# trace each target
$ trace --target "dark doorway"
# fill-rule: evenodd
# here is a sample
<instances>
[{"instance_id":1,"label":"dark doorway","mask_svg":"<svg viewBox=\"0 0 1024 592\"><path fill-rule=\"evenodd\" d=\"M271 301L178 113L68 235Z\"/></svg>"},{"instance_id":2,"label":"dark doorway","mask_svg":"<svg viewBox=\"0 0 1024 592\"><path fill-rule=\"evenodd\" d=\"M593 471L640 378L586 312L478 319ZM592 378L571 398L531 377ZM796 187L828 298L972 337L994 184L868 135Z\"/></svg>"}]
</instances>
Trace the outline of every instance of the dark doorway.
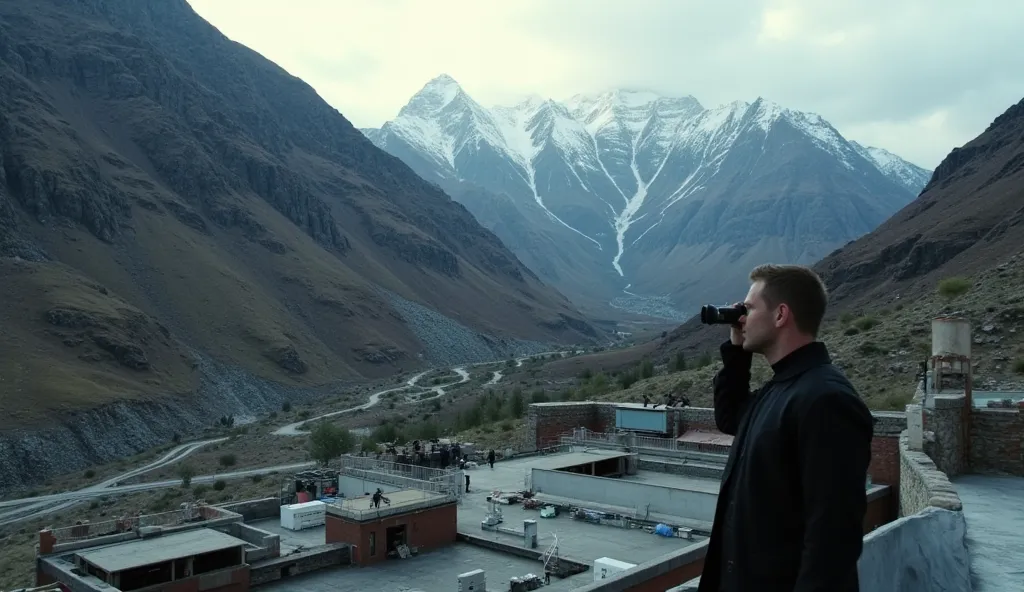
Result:
<instances>
[{"instance_id":1,"label":"dark doorway","mask_svg":"<svg viewBox=\"0 0 1024 592\"><path fill-rule=\"evenodd\" d=\"M399 545L407 545L407 536L406 525L403 525L386 528L386 548L389 553L396 550Z\"/></svg>"}]
</instances>

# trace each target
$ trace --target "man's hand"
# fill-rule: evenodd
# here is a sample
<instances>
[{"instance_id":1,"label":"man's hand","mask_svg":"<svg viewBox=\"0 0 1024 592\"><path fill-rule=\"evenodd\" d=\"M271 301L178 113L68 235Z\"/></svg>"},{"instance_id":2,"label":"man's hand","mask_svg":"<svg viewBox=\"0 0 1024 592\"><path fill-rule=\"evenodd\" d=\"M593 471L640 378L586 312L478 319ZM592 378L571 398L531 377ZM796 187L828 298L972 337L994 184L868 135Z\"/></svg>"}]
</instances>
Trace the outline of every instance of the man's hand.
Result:
<instances>
[{"instance_id":1,"label":"man's hand","mask_svg":"<svg viewBox=\"0 0 1024 592\"><path fill-rule=\"evenodd\" d=\"M738 346L742 346L744 342L743 332L743 324L746 319L745 315L740 317L739 322L730 326L730 340L733 345ZM743 304L742 302L734 303L734 306L739 306Z\"/></svg>"}]
</instances>

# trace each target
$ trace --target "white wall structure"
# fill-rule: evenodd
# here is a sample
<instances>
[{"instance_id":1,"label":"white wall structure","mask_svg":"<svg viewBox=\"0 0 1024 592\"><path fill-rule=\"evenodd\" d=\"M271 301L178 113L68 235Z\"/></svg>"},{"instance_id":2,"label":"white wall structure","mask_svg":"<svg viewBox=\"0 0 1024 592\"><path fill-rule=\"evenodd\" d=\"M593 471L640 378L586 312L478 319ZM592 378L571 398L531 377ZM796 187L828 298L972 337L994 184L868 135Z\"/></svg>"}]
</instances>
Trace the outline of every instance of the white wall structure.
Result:
<instances>
[{"instance_id":1,"label":"white wall structure","mask_svg":"<svg viewBox=\"0 0 1024 592\"><path fill-rule=\"evenodd\" d=\"M929 507L916 514L904 517L882 526L865 536L863 550L858 566L861 590L874 592L931 592L941 590L968 592L972 591L966 535L966 522L962 512Z\"/></svg>"},{"instance_id":2,"label":"white wall structure","mask_svg":"<svg viewBox=\"0 0 1024 592\"><path fill-rule=\"evenodd\" d=\"M661 514L706 522L713 522L717 501L717 493L674 488L621 479L590 476L567 472L533 468L531 479L532 490L537 493L618 507L646 509L655 514Z\"/></svg>"}]
</instances>

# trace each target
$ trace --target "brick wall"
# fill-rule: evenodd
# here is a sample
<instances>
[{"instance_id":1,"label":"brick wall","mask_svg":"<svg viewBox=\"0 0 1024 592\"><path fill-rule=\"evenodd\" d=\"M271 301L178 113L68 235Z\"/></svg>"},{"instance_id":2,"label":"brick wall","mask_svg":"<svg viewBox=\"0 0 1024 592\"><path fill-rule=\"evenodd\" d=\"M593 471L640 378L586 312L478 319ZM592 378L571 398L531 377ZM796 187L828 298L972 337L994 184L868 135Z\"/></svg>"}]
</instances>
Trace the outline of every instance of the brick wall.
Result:
<instances>
[{"instance_id":1,"label":"brick wall","mask_svg":"<svg viewBox=\"0 0 1024 592\"><path fill-rule=\"evenodd\" d=\"M877 411L873 413L875 421L871 460L869 471L872 481L892 486L894 490L898 490L900 482L899 439L901 432L907 428L906 412L889 412Z\"/></svg>"},{"instance_id":2,"label":"brick wall","mask_svg":"<svg viewBox=\"0 0 1024 592\"><path fill-rule=\"evenodd\" d=\"M536 449L555 444L560 436L571 433L574 428L584 427L593 431L601 432L614 427L614 405L605 403L581 402L564 402L562 403L534 403L529 406L527 418L528 440Z\"/></svg>"},{"instance_id":3,"label":"brick wall","mask_svg":"<svg viewBox=\"0 0 1024 592\"><path fill-rule=\"evenodd\" d=\"M972 409L971 418L970 468L973 472L984 473L1001 473L1024 476L1024 420L1019 409L984 409Z\"/></svg>"},{"instance_id":4,"label":"brick wall","mask_svg":"<svg viewBox=\"0 0 1024 592\"><path fill-rule=\"evenodd\" d=\"M328 513L326 517L326 542L331 543L347 543L353 546L351 557L352 564L365 566L387 559L387 528L405 524L407 544L411 547L418 547L422 552L455 543L457 534L457 506L453 503L406 514L389 516L380 520L361 522L351 521ZM371 547L370 542L372 532L374 537L374 554L370 554Z\"/></svg>"}]
</instances>

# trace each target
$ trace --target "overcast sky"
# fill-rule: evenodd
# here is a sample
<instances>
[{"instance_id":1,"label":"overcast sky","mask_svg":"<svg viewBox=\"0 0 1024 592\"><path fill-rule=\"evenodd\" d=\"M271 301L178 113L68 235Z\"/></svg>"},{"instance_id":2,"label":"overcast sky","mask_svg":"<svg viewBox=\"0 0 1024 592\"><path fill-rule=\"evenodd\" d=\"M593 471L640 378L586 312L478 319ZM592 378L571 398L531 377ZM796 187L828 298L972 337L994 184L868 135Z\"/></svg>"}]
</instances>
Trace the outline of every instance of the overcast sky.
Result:
<instances>
[{"instance_id":1,"label":"overcast sky","mask_svg":"<svg viewBox=\"0 0 1024 592\"><path fill-rule=\"evenodd\" d=\"M648 89L668 95L692 95L707 107L762 96L790 108L820 113L848 138L890 150L922 166L934 168L949 151L981 133L993 119L1024 96L1024 0L668 0L188 0L195 10L229 37L257 51L314 87L320 95L359 127L377 127L395 116L404 103L430 79L444 72L453 76L472 97L486 106L511 104L530 93L556 99L617 88Z\"/></svg>"}]
</instances>

